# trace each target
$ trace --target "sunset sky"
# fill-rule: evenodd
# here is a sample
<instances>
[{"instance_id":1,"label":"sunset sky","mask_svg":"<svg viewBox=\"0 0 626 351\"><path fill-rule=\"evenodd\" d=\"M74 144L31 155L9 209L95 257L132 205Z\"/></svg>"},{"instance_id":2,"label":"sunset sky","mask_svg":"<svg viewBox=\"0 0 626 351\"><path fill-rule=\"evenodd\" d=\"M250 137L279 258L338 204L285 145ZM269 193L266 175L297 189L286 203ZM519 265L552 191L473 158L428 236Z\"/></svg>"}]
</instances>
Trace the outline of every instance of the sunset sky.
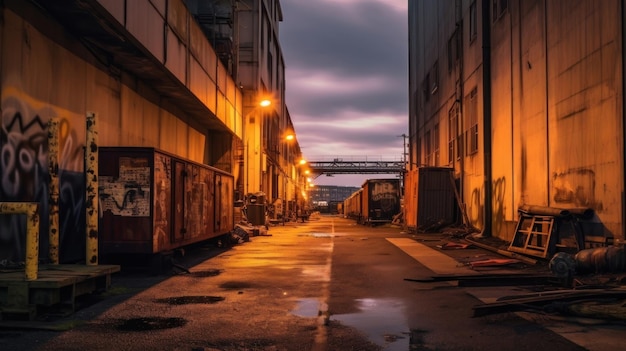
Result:
<instances>
[{"instance_id":1,"label":"sunset sky","mask_svg":"<svg viewBox=\"0 0 626 351\"><path fill-rule=\"evenodd\" d=\"M287 105L295 127L298 141L306 158L312 160L327 160L337 158L380 160L401 160L403 151L403 134L408 134L408 47L407 0L281 0L283 18L279 30L280 40L286 67L286 87ZM313 183L320 185L335 185L360 186L366 178L391 178L395 175L337 175L333 177L320 176Z\"/></svg>"}]
</instances>

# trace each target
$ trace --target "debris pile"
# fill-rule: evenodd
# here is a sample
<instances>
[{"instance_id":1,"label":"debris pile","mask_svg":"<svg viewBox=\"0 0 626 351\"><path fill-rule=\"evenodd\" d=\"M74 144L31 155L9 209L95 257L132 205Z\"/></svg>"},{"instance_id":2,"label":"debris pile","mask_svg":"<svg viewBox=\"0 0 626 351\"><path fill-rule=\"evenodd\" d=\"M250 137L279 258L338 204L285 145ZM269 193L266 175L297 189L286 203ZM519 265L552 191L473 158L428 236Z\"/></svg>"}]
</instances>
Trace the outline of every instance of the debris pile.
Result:
<instances>
[{"instance_id":1,"label":"debris pile","mask_svg":"<svg viewBox=\"0 0 626 351\"><path fill-rule=\"evenodd\" d=\"M593 209L584 208L564 209L525 205L518 208L519 218L512 241L508 242L478 233L474 227L467 225L443 228L437 232L439 239L431 233L421 236L421 241L448 253L462 264L476 271L476 275L455 275L435 276L424 279L405 279L420 282L457 281L459 286L467 287L504 286L516 286L529 292L511 296L502 296L494 302L480 304L473 307L475 317L496 313L530 311L550 315L554 314L597 319L605 321L626 321L626 252L623 245L618 245L613 238L585 232L583 223L595 217ZM494 253L461 257L460 252L478 248Z\"/></svg>"}]
</instances>

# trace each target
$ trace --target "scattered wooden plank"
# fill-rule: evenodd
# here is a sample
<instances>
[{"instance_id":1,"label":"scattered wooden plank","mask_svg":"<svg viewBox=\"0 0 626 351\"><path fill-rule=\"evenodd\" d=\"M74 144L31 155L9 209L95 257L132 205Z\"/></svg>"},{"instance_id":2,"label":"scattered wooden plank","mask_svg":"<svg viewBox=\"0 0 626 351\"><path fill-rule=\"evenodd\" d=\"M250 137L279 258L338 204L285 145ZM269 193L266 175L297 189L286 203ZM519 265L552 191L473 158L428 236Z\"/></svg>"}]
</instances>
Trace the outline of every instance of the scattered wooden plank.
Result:
<instances>
[{"instance_id":1,"label":"scattered wooden plank","mask_svg":"<svg viewBox=\"0 0 626 351\"><path fill-rule=\"evenodd\" d=\"M406 278L403 280L425 283L448 281L458 281L458 286L469 287L503 286L526 285L537 285L559 283L558 279L551 275L543 274L478 274L474 275L440 275L422 279L416 279Z\"/></svg>"},{"instance_id":2,"label":"scattered wooden plank","mask_svg":"<svg viewBox=\"0 0 626 351\"><path fill-rule=\"evenodd\" d=\"M478 305L473 307L474 313L474 317L477 317L495 313L512 312L531 309L541 309L546 305L555 302L575 301L581 299L587 300L592 299L619 298L626 298L626 290L614 289L615 290L597 289L591 290L563 290L551 292L546 292L527 295L523 295L519 297L513 296L500 298L498 302Z\"/></svg>"}]
</instances>

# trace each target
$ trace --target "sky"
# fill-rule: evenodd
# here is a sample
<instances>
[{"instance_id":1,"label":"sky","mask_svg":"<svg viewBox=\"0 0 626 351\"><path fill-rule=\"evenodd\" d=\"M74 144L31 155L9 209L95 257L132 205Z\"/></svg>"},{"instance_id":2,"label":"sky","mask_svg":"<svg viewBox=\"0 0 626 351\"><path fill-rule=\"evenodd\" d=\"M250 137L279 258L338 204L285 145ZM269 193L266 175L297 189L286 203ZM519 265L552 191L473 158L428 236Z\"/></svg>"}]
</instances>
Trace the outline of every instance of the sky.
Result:
<instances>
[{"instance_id":1,"label":"sky","mask_svg":"<svg viewBox=\"0 0 626 351\"><path fill-rule=\"evenodd\" d=\"M331 160L337 158L355 160L401 160L404 151L402 134L408 134L408 33L407 0L280 0L284 18L279 27L280 42L286 67L286 101L295 129L298 142L305 158L309 160ZM317 185L360 186L368 178L394 178L391 174L373 175L351 175L319 176L312 182Z\"/></svg>"}]
</instances>

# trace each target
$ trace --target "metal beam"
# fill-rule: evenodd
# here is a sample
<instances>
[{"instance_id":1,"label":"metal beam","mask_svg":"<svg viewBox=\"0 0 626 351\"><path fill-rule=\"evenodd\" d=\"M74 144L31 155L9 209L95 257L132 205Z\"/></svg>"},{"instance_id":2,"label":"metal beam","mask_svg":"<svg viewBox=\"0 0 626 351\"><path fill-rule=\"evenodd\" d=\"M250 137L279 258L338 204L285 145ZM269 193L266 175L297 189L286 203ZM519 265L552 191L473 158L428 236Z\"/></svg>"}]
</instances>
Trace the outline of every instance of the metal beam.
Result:
<instances>
[{"instance_id":1,"label":"metal beam","mask_svg":"<svg viewBox=\"0 0 626 351\"><path fill-rule=\"evenodd\" d=\"M403 161L386 161L382 160L370 161L371 160L360 161L337 159L329 161L309 161L308 165L311 173L319 175L324 174L330 175L335 174L402 174L405 170Z\"/></svg>"}]
</instances>

